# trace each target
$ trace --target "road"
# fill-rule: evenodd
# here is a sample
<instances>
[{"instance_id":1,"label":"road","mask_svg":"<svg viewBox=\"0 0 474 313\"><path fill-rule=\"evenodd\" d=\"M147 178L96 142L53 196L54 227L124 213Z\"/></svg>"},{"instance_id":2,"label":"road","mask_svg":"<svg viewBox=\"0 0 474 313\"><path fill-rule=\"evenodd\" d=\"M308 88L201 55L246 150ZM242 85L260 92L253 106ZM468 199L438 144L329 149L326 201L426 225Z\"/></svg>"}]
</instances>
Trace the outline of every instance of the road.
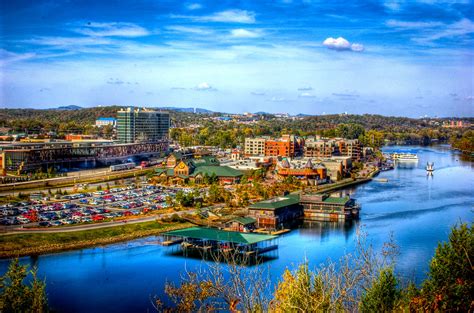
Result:
<instances>
[{"instance_id":1,"label":"road","mask_svg":"<svg viewBox=\"0 0 474 313\"><path fill-rule=\"evenodd\" d=\"M157 167L157 165L142 169L138 167L130 170L115 171L113 172L104 168L96 169L91 169L68 173L66 177L60 177L31 181L12 183L4 184L0 184L0 196L7 196L9 195L14 196L20 194L18 193L38 192L57 189L66 189L63 187L54 187L54 182L72 186L77 183L81 183L81 179L96 179L100 178L102 181L95 184L105 184L107 181L112 182L118 180L125 179L119 177L115 179L112 177L123 175L127 175L132 174L137 177L139 176L143 176L146 171ZM46 182L52 184L52 186L45 186ZM35 186L38 184L43 184L43 186ZM165 159L160 159L159 162Z\"/></svg>"}]
</instances>

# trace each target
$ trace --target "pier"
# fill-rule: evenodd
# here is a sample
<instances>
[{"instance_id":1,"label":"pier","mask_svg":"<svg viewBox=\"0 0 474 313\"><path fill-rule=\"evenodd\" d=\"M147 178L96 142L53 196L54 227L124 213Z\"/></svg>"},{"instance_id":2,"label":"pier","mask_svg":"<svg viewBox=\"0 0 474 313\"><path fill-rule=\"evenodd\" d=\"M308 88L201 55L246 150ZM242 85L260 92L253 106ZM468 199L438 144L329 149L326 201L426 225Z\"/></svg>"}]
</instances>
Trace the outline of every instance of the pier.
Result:
<instances>
[{"instance_id":1,"label":"pier","mask_svg":"<svg viewBox=\"0 0 474 313\"><path fill-rule=\"evenodd\" d=\"M219 258L228 257L241 259L245 259L250 256L256 257L268 252L273 251L278 249L277 236L221 230L221 229L201 227L191 227L189 228L176 230L164 233L164 242L171 243L167 245L175 245L180 242L180 248L184 256L191 254L197 254L203 257L211 256Z\"/></svg>"}]
</instances>

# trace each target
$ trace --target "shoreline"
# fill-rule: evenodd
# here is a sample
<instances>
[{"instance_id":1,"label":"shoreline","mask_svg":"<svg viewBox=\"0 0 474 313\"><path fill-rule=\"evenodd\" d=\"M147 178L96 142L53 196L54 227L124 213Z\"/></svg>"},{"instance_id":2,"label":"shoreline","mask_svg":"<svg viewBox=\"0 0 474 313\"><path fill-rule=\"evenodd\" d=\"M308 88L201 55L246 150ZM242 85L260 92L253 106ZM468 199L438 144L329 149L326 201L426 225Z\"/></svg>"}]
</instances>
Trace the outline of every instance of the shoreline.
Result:
<instances>
[{"instance_id":1,"label":"shoreline","mask_svg":"<svg viewBox=\"0 0 474 313\"><path fill-rule=\"evenodd\" d=\"M8 259L27 256L32 257L53 253L57 253L101 246L122 242L155 235L168 231L187 227L192 224L188 222L182 223L162 224L155 221L142 223L114 226L71 232L56 232L34 233L11 233L0 236L0 244L4 241L15 241L11 238L17 239L30 237L29 241L36 242L35 238L48 237L56 236L70 238L73 242L59 243L46 243L42 245L30 245L26 247L4 251L0 249L0 259ZM366 178L352 179L349 181L342 182L313 191L317 193L322 193L349 187L369 182L380 172L378 169L368 174ZM111 236L82 240L73 239L87 232L90 236L98 233L110 231L112 229L119 231L121 233ZM140 224L145 227L151 225L158 226L163 224L164 227L128 232L128 229Z\"/></svg>"},{"instance_id":2,"label":"shoreline","mask_svg":"<svg viewBox=\"0 0 474 313\"><path fill-rule=\"evenodd\" d=\"M191 223L170 223L164 224L157 222L149 222L134 225L141 225L138 230L132 230L132 232L127 232L133 225L124 225L121 230L117 227L101 228L97 235L110 231L110 228L120 231L120 234L108 237L101 237L78 240L74 239L82 234L72 233L54 233L40 234L36 233L24 234L10 234L3 237L0 241L3 245L3 241L17 241L11 239L25 239L29 242L36 243L35 237L39 240L43 237L49 237L53 236L62 237L60 241L67 239L68 237L73 241L62 243L60 242L41 245L32 244L27 247L23 247L19 249L4 250L0 250L0 259L8 259L27 256L32 257L46 254L63 252L112 244L136 239L149 236L158 235L161 233L182 228L189 227ZM80 232L86 232L90 235L94 235L94 230L86 230ZM155 226L150 229L139 229L142 228L146 228L146 226Z\"/></svg>"}]
</instances>

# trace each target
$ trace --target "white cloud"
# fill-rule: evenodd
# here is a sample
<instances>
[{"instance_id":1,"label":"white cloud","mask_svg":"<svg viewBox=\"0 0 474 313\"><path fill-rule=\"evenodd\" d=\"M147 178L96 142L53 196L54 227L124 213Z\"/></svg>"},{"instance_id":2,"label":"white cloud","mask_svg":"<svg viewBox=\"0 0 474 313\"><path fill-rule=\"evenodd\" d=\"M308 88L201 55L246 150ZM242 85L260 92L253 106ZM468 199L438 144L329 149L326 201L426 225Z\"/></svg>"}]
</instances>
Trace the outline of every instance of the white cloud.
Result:
<instances>
[{"instance_id":1,"label":"white cloud","mask_svg":"<svg viewBox=\"0 0 474 313\"><path fill-rule=\"evenodd\" d=\"M202 82L198 84L194 89L200 91L215 91L218 89L213 88L209 83L205 82Z\"/></svg>"},{"instance_id":2,"label":"white cloud","mask_svg":"<svg viewBox=\"0 0 474 313\"><path fill-rule=\"evenodd\" d=\"M214 13L214 14L202 16L173 15L170 16L173 18L183 18L190 19L198 21L215 22L240 23L249 24L255 23L255 13L251 11L242 10L238 9L233 9L229 10Z\"/></svg>"},{"instance_id":3,"label":"white cloud","mask_svg":"<svg viewBox=\"0 0 474 313\"><path fill-rule=\"evenodd\" d=\"M111 23L95 23L91 22L79 28L73 29L76 32L84 35L96 37L140 37L150 35L150 32L146 29L138 25L130 23L119 23L115 22Z\"/></svg>"},{"instance_id":4,"label":"white cloud","mask_svg":"<svg viewBox=\"0 0 474 313\"><path fill-rule=\"evenodd\" d=\"M299 96L301 98L313 98L316 96L308 92L302 92L304 93L300 93Z\"/></svg>"},{"instance_id":5,"label":"white cloud","mask_svg":"<svg viewBox=\"0 0 474 313\"><path fill-rule=\"evenodd\" d=\"M361 44L355 43L351 45L351 50L354 51L359 52L364 51L364 46Z\"/></svg>"},{"instance_id":6,"label":"white cloud","mask_svg":"<svg viewBox=\"0 0 474 313\"><path fill-rule=\"evenodd\" d=\"M0 66L9 63L30 59L36 56L36 54L34 53L25 53L21 54L8 51L0 48Z\"/></svg>"},{"instance_id":7,"label":"white cloud","mask_svg":"<svg viewBox=\"0 0 474 313\"><path fill-rule=\"evenodd\" d=\"M465 18L452 24L446 26L442 28L442 31L438 32L427 37L425 40L431 41L440 39L445 38L451 38L465 35L469 34L474 33L474 23L470 20Z\"/></svg>"},{"instance_id":8,"label":"white cloud","mask_svg":"<svg viewBox=\"0 0 474 313\"><path fill-rule=\"evenodd\" d=\"M276 102L285 102L286 100L285 98L281 97L273 97L267 101Z\"/></svg>"},{"instance_id":9,"label":"white cloud","mask_svg":"<svg viewBox=\"0 0 474 313\"><path fill-rule=\"evenodd\" d=\"M390 27L407 29L416 28L425 28L436 27L444 25L443 23L439 22L414 22L404 21L394 20L393 19L386 21L386 25Z\"/></svg>"},{"instance_id":10,"label":"white cloud","mask_svg":"<svg viewBox=\"0 0 474 313\"><path fill-rule=\"evenodd\" d=\"M386 8L392 11L399 11L400 9L400 1L396 1L390 0L388 1L384 1L383 4Z\"/></svg>"},{"instance_id":11,"label":"white cloud","mask_svg":"<svg viewBox=\"0 0 474 313\"><path fill-rule=\"evenodd\" d=\"M197 10L202 8L202 5L198 3L191 3L186 5L186 9L191 10Z\"/></svg>"},{"instance_id":12,"label":"white cloud","mask_svg":"<svg viewBox=\"0 0 474 313\"><path fill-rule=\"evenodd\" d=\"M231 36L235 38L255 38L260 37L260 33L259 32L251 31L240 28L241 29L235 29L231 30Z\"/></svg>"},{"instance_id":13,"label":"white cloud","mask_svg":"<svg viewBox=\"0 0 474 313\"><path fill-rule=\"evenodd\" d=\"M40 45L61 47L80 46L90 46L107 45L112 43L114 41L104 38L79 37L37 37L24 42Z\"/></svg>"},{"instance_id":14,"label":"white cloud","mask_svg":"<svg viewBox=\"0 0 474 313\"><path fill-rule=\"evenodd\" d=\"M341 99L345 99L358 98L361 96L356 93L332 93L332 95L340 98Z\"/></svg>"},{"instance_id":15,"label":"white cloud","mask_svg":"<svg viewBox=\"0 0 474 313\"><path fill-rule=\"evenodd\" d=\"M213 31L209 29L200 27L184 26L177 25L173 25L171 26L167 26L166 29L171 31L183 33L197 34L204 35L208 35L213 33Z\"/></svg>"},{"instance_id":16,"label":"white cloud","mask_svg":"<svg viewBox=\"0 0 474 313\"><path fill-rule=\"evenodd\" d=\"M364 46L361 44L356 43L352 44L349 41L342 37L340 37L336 39L332 37L328 37L330 38L325 39L323 43L323 45L330 49L339 51L350 50L354 51L359 52L364 50Z\"/></svg>"}]
</instances>

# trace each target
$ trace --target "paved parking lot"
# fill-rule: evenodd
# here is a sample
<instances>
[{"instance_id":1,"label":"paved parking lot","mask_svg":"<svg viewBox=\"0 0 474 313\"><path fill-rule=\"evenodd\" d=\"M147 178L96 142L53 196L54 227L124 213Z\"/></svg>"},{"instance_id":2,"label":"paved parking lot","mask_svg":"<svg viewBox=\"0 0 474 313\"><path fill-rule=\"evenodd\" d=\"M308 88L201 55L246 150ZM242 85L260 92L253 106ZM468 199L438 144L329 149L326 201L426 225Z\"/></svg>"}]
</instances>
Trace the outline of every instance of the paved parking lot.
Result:
<instances>
[{"instance_id":1,"label":"paved parking lot","mask_svg":"<svg viewBox=\"0 0 474 313\"><path fill-rule=\"evenodd\" d=\"M84 224L105 221L112 221L117 218L136 216L167 208L169 204L166 199L174 199L176 192L180 189L158 187L151 185L147 185L137 188L132 186L121 188L115 188L105 191L98 191L90 193L82 193L63 196L60 200L54 201L35 201L7 204L0 207L0 223L6 231L20 227L29 227L34 226L47 227L76 224ZM190 189L184 189L184 192L190 192Z\"/></svg>"}]
</instances>

